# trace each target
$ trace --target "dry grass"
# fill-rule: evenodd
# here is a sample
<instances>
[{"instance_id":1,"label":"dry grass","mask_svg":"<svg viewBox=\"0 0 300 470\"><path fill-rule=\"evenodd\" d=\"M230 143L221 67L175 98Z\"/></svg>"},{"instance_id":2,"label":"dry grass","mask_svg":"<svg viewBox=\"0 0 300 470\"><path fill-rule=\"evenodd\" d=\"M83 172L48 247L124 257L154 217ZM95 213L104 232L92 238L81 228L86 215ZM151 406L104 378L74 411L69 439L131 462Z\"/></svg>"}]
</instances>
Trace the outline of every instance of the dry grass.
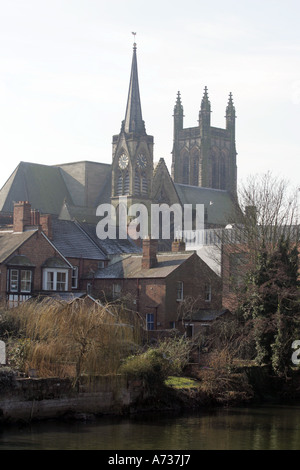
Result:
<instances>
[{"instance_id":1,"label":"dry grass","mask_svg":"<svg viewBox=\"0 0 300 470\"><path fill-rule=\"evenodd\" d=\"M30 369L36 369L38 376L57 376L61 377L72 376L76 382L80 376L84 375L90 377L102 374L113 374L117 372L122 358L132 350L139 342L139 330L137 319L121 308L115 310L111 307L98 304L88 304L81 299L68 303L46 299L40 302L36 301L27 302L9 312L11 319L17 327L20 339L26 338L26 350L23 354L23 368L26 373Z\"/></svg>"}]
</instances>

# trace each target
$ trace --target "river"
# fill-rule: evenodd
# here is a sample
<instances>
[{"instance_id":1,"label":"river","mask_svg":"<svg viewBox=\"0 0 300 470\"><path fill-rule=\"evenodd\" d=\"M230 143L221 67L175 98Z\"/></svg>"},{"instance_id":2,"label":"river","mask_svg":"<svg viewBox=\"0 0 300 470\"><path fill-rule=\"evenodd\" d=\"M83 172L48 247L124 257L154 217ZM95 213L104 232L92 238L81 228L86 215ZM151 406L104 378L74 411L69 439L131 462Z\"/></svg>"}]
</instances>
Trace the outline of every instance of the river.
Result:
<instances>
[{"instance_id":1,"label":"river","mask_svg":"<svg viewBox=\"0 0 300 470\"><path fill-rule=\"evenodd\" d=\"M288 406L273 406L203 410L186 414L155 413L125 417L103 417L91 422L84 422L78 421L70 423L58 421L33 423L25 426L0 426L0 450L137 450L270 450L300 450L300 404Z\"/></svg>"}]
</instances>

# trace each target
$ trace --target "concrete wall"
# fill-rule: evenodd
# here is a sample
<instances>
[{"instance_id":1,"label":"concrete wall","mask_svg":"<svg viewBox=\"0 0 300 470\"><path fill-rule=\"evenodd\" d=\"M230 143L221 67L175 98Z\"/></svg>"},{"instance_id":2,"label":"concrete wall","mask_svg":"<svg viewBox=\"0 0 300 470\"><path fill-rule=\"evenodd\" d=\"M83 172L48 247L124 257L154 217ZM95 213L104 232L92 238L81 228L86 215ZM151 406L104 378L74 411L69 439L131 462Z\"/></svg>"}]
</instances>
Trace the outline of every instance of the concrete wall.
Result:
<instances>
[{"instance_id":1,"label":"concrete wall","mask_svg":"<svg viewBox=\"0 0 300 470\"><path fill-rule=\"evenodd\" d=\"M144 394L142 383L138 381L129 383L125 376L103 376L97 378L90 384L81 384L76 390L69 379L49 378L44 379L26 378L14 378L8 386L0 388L0 422L15 422L22 421L29 422L33 420L49 419L82 414L85 415L118 414L129 408L140 397Z\"/></svg>"}]
</instances>

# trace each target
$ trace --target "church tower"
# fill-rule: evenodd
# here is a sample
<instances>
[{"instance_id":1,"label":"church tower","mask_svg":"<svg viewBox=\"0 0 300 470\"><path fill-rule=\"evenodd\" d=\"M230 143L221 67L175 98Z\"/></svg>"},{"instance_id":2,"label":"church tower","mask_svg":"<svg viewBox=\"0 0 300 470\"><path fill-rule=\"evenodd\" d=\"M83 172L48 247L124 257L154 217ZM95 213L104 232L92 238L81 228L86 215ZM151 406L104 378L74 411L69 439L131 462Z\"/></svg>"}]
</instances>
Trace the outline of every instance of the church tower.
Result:
<instances>
[{"instance_id":1,"label":"church tower","mask_svg":"<svg viewBox=\"0 0 300 470\"><path fill-rule=\"evenodd\" d=\"M235 124L236 116L231 92L226 110L226 128L224 129L211 126L211 107L207 87L205 87L200 108L198 126L190 128L183 128L183 107L181 101L180 93L178 93L173 115L174 121L174 127L172 157L172 177L175 183L201 187L228 191L232 197L236 198L237 182L236 157L235 134Z\"/></svg>"},{"instance_id":2,"label":"church tower","mask_svg":"<svg viewBox=\"0 0 300 470\"><path fill-rule=\"evenodd\" d=\"M137 60L137 50L136 43L134 43L129 89L125 117L119 134L113 136L112 163L112 187L111 202L117 209L120 196L126 196L128 207L136 203L140 203L145 205L150 213L150 207L152 191L153 163L153 137L147 135L144 122L142 116L142 112L139 87Z\"/></svg>"}]
</instances>

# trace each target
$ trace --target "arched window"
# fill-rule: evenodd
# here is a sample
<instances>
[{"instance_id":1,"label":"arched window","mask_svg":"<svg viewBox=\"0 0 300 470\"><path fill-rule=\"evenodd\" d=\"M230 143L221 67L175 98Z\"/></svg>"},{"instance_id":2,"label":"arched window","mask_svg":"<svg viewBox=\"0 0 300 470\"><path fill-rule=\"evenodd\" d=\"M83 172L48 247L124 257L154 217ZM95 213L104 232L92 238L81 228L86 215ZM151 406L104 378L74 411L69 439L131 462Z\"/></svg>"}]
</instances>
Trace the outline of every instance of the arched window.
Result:
<instances>
[{"instance_id":1,"label":"arched window","mask_svg":"<svg viewBox=\"0 0 300 470\"><path fill-rule=\"evenodd\" d=\"M185 184L189 184L189 156L188 154L184 154L183 158L182 173L182 183Z\"/></svg>"},{"instance_id":2,"label":"arched window","mask_svg":"<svg viewBox=\"0 0 300 470\"><path fill-rule=\"evenodd\" d=\"M199 184L199 152L197 148L194 148L191 154L191 184L194 186L198 186Z\"/></svg>"},{"instance_id":3,"label":"arched window","mask_svg":"<svg viewBox=\"0 0 300 470\"><path fill-rule=\"evenodd\" d=\"M143 172L141 176L141 191L143 195L144 193L144 195L148 193L148 185L146 176L144 172Z\"/></svg>"},{"instance_id":4,"label":"arched window","mask_svg":"<svg viewBox=\"0 0 300 470\"><path fill-rule=\"evenodd\" d=\"M117 183L117 195L120 196L124 195L128 195L130 190L130 181L129 174L128 170L124 171L120 171L118 176Z\"/></svg>"},{"instance_id":5,"label":"arched window","mask_svg":"<svg viewBox=\"0 0 300 470\"><path fill-rule=\"evenodd\" d=\"M141 195L147 195L148 193L148 183L146 173L142 171L136 170L135 177L135 194Z\"/></svg>"}]
</instances>

